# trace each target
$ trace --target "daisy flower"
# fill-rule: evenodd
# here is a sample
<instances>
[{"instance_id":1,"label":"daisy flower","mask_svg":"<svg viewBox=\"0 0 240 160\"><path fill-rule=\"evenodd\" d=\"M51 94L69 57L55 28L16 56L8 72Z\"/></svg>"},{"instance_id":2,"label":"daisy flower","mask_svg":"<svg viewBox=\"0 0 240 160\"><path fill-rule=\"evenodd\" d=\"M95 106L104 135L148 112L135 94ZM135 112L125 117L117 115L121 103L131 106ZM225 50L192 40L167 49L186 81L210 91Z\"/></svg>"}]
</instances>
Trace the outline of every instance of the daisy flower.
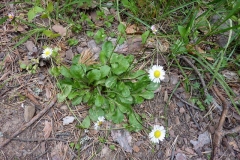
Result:
<instances>
[{"instance_id":1,"label":"daisy flower","mask_svg":"<svg viewBox=\"0 0 240 160\"><path fill-rule=\"evenodd\" d=\"M102 124L105 120L106 119L102 116L101 116L97 118L99 119L98 120L94 125L95 130L98 130Z\"/></svg>"},{"instance_id":2,"label":"daisy flower","mask_svg":"<svg viewBox=\"0 0 240 160\"><path fill-rule=\"evenodd\" d=\"M158 30L157 29L155 25L153 25L152 24L151 29L154 35L155 34L156 34Z\"/></svg>"},{"instance_id":3,"label":"daisy flower","mask_svg":"<svg viewBox=\"0 0 240 160\"><path fill-rule=\"evenodd\" d=\"M51 48L47 47L48 48L44 49L42 56L44 58L49 58L52 54L53 50Z\"/></svg>"},{"instance_id":4,"label":"daisy flower","mask_svg":"<svg viewBox=\"0 0 240 160\"><path fill-rule=\"evenodd\" d=\"M152 142L155 143L159 143L159 141L163 141L163 140L165 137L166 131L163 126L155 125L154 124L153 130L149 133L149 137Z\"/></svg>"},{"instance_id":5,"label":"daisy flower","mask_svg":"<svg viewBox=\"0 0 240 160\"><path fill-rule=\"evenodd\" d=\"M8 16L8 17L11 21L14 17L14 14L13 13L9 13Z\"/></svg>"},{"instance_id":6,"label":"daisy flower","mask_svg":"<svg viewBox=\"0 0 240 160\"><path fill-rule=\"evenodd\" d=\"M160 83L160 80L163 80L165 75L165 71L164 71L162 66L154 65L153 66L149 71L149 77L152 82L156 83Z\"/></svg>"}]
</instances>

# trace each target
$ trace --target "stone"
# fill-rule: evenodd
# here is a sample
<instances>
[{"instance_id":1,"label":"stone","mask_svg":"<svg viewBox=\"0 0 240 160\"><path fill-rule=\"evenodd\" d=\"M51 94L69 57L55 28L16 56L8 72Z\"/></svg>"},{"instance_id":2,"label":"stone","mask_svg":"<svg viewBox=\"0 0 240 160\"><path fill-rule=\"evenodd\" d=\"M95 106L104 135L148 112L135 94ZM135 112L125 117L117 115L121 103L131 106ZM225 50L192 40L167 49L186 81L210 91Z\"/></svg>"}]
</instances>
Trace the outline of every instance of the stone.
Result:
<instances>
[{"instance_id":1,"label":"stone","mask_svg":"<svg viewBox=\"0 0 240 160\"><path fill-rule=\"evenodd\" d=\"M26 105L24 108L24 118L25 122L29 122L31 120L35 113L35 106L30 105Z\"/></svg>"}]
</instances>

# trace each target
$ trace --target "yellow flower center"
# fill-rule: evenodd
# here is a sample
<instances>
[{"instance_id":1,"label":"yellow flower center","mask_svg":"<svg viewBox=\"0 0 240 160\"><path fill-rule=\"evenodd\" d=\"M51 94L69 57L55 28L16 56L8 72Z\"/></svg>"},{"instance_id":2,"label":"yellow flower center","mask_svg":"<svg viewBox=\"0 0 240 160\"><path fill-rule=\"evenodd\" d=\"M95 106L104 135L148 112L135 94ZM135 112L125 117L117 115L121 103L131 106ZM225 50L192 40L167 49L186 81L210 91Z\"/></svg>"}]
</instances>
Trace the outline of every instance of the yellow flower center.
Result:
<instances>
[{"instance_id":1,"label":"yellow flower center","mask_svg":"<svg viewBox=\"0 0 240 160\"><path fill-rule=\"evenodd\" d=\"M154 76L155 78L159 78L160 76L160 71L156 70L155 72L154 70Z\"/></svg>"},{"instance_id":2,"label":"yellow flower center","mask_svg":"<svg viewBox=\"0 0 240 160\"><path fill-rule=\"evenodd\" d=\"M102 121L99 121L98 124L98 126L102 125Z\"/></svg>"},{"instance_id":3,"label":"yellow flower center","mask_svg":"<svg viewBox=\"0 0 240 160\"><path fill-rule=\"evenodd\" d=\"M159 138L161 135L161 131L158 130L154 132L154 134L155 138Z\"/></svg>"},{"instance_id":4,"label":"yellow flower center","mask_svg":"<svg viewBox=\"0 0 240 160\"><path fill-rule=\"evenodd\" d=\"M50 51L46 51L45 54L46 55L48 56L52 53Z\"/></svg>"}]
</instances>

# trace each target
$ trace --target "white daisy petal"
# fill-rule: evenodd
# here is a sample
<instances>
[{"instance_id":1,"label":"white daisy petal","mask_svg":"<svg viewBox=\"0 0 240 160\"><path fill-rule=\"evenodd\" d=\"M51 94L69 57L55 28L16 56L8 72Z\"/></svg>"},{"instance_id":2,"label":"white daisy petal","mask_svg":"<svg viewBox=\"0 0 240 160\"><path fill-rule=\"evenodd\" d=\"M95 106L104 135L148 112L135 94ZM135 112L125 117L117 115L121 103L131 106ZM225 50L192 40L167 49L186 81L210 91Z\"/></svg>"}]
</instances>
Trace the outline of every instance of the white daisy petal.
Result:
<instances>
[{"instance_id":1,"label":"white daisy petal","mask_svg":"<svg viewBox=\"0 0 240 160\"><path fill-rule=\"evenodd\" d=\"M51 48L47 47L48 48L44 49L42 56L44 58L49 58L52 54L53 50Z\"/></svg>"},{"instance_id":2,"label":"white daisy petal","mask_svg":"<svg viewBox=\"0 0 240 160\"><path fill-rule=\"evenodd\" d=\"M166 77L164 77L165 75L165 71L164 71L162 66L155 65L153 66L152 67L149 71L149 77L152 82L156 83L160 83L160 80L162 80Z\"/></svg>"},{"instance_id":3,"label":"white daisy petal","mask_svg":"<svg viewBox=\"0 0 240 160\"><path fill-rule=\"evenodd\" d=\"M105 117L104 116L100 116L99 118L98 116L98 120L95 124L94 122L94 129L97 130L99 129L102 124L105 120Z\"/></svg>"},{"instance_id":4,"label":"white daisy petal","mask_svg":"<svg viewBox=\"0 0 240 160\"><path fill-rule=\"evenodd\" d=\"M163 126L155 125L154 124L153 129L149 134L149 137L152 142L155 143L159 143L159 141L163 141L165 137L166 131Z\"/></svg>"}]
</instances>

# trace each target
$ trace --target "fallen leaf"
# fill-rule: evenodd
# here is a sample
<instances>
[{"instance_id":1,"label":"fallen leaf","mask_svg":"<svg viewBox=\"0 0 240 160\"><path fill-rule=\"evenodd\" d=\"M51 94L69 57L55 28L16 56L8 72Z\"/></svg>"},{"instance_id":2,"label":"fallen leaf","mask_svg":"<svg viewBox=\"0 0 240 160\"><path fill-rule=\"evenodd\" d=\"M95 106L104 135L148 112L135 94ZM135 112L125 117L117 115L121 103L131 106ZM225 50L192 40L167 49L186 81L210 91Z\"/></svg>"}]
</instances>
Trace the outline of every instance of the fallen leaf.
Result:
<instances>
[{"instance_id":1,"label":"fallen leaf","mask_svg":"<svg viewBox=\"0 0 240 160\"><path fill-rule=\"evenodd\" d=\"M190 143L193 144L194 148L195 151L199 149L200 148L201 148L206 144L210 143L210 139L208 131L205 131L205 132L199 135L198 140L199 141L190 140Z\"/></svg>"},{"instance_id":2,"label":"fallen leaf","mask_svg":"<svg viewBox=\"0 0 240 160\"><path fill-rule=\"evenodd\" d=\"M139 152L140 150L138 146L134 145L133 148L133 149L135 152Z\"/></svg>"},{"instance_id":3,"label":"fallen leaf","mask_svg":"<svg viewBox=\"0 0 240 160\"><path fill-rule=\"evenodd\" d=\"M125 130L112 130L111 133L111 135L113 139L113 141L118 142L121 147L127 152L133 153L132 152L132 147L130 145L132 138L129 132Z\"/></svg>"},{"instance_id":4,"label":"fallen leaf","mask_svg":"<svg viewBox=\"0 0 240 160\"><path fill-rule=\"evenodd\" d=\"M63 125L67 125L71 123L73 123L73 122L75 118L76 117L70 116L65 116L67 117L63 118Z\"/></svg>"},{"instance_id":5,"label":"fallen leaf","mask_svg":"<svg viewBox=\"0 0 240 160\"><path fill-rule=\"evenodd\" d=\"M70 49L66 51L66 59L68 60L72 60L73 56L74 58L74 52L73 54L72 49Z\"/></svg>"},{"instance_id":6,"label":"fallen leaf","mask_svg":"<svg viewBox=\"0 0 240 160\"><path fill-rule=\"evenodd\" d=\"M33 42L31 41L27 41L25 44L25 45L29 52L37 52L37 48Z\"/></svg>"},{"instance_id":7,"label":"fallen leaf","mask_svg":"<svg viewBox=\"0 0 240 160\"><path fill-rule=\"evenodd\" d=\"M46 95L47 99L50 99L52 96L52 92L51 94L50 87L48 86L45 87Z\"/></svg>"},{"instance_id":8,"label":"fallen leaf","mask_svg":"<svg viewBox=\"0 0 240 160\"><path fill-rule=\"evenodd\" d=\"M62 142L59 142L53 149L51 152L51 156L52 160L63 160L64 158L65 153L63 152L65 152L64 149L65 148Z\"/></svg>"},{"instance_id":9,"label":"fallen leaf","mask_svg":"<svg viewBox=\"0 0 240 160\"><path fill-rule=\"evenodd\" d=\"M58 33L62 36L66 36L66 32L67 32L66 28L61 25L55 25L53 26L52 27L53 31L57 32Z\"/></svg>"},{"instance_id":10,"label":"fallen leaf","mask_svg":"<svg viewBox=\"0 0 240 160\"><path fill-rule=\"evenodd\" d=\"M126 30L126 34L132 34L136 33L139 29L134 23L133 25L127 26Z\"/></svg>"},{"instance_id":11,"label":"fallen leaf","mask_svg":"<svg viewBox=\"0 0 240 160\"><path fill-rule=\"evenodd\" d=\"M222 75L229 81L237 81L239 78L238 74L236 72L228 70L224 70L223 72L222 70Z\"/></svg>"},{"instance_id":12,"label":"fallen leaf","mask_svg":"<svg viewBox=\"0 0 240 160\"><path fill-rule=\"evenodd\" d=\"M111 152L111 150L106 146L104 146L100 154L100 158L104 158L109 157L109 156Z\"/></svg>"},{"instance_id":13,"label":"fallen leaf","mask_svg":"<svg viewBox=\"0 0 240 160\"><path fill-rule=\"evenodd\" d=\"M44 132L44 137L45 139L49 138L50 135L52 131L52 123L47 121L45 121L45 125L43 130Z\"/></svg>"},{"instance_id":14,"label":"fallen leaf","mask_svg":"<svg viewBox=\"0 0 240 160\"><path fill-rule=\"evenodd\" d=\"M128 39L123 44L119 45L118 44L115 50L113 51L117 53L128 54L137 54L143 49L144 45L142 44L142 40L141 36L135 36L133 37L132 37Z\"/></svg>"},{"instance_id":15,"label":"fallen leaf","mask_svg":"<svg viewBox=\"0 0 240 160\"><path fill-rule=\"evenodd\" d=\"M186 149L185 147L185 151L193 155L196 153L192 150L192 149L187 147Z\"/></svg>"},{"instance_id":16,"label":"fallen leaf","mask_svg":"<svg viewBox=\"0 0 240 160\"><path fill-rule=\"evenodd\" d=\"M239 152L240 152L239 148L235 140L232 141L228 143L230 144L228 145L233 146L233 149Z\"/></svg>"},{"instance_id":17,"label":"fallen leaf","mask_svg":"<svg viewBox=\"0 0 240 160\"><path fill-rule=\"evenodd\" d=\"M178 153L175 158L177 159L175 160L187 160L187 159L186 155L182 153Z\"/></svg>"}]
</instances>

